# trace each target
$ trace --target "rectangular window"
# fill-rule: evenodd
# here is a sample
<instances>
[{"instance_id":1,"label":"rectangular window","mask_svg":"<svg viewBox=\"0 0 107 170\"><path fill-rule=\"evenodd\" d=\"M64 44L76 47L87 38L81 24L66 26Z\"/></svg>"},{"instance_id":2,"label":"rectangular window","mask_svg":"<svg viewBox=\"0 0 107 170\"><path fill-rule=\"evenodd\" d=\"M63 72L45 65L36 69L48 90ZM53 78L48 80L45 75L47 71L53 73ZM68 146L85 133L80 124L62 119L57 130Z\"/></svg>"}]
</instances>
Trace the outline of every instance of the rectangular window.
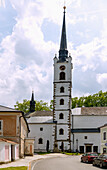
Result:
<instances>
[{"instance_id":1,"label":"rectangular window","mask_svg":"<svg viewBox=\"0 0 107 170\"><path fill-rule=\"evenodd\" d=\"M84 153L84 146L80 146L80 153Z\"/></svg>"},{"instance_id":2,"label":"rectangular window","mask_svg":"<svg viewBox=\"0 0 107 170\"><path fill-rule=\"evenodd\" d=\"M87 136L84 136L84 139L87 139Z\"/></svg>"},{"instance_id":3,"label":"rectangular window","mask_svg":"<svg viewBox=\"0 0 107 170\"><path fill-rule=\"evenodd\" d=\"M103 135L103 140L106 140L106 132L104 132Z\"/></svg>"},{"instance_id":4,"label":"rectangular window","mask_svg":"<svg viewBox=\"0 0 107 170\"><path fill-rule=\"evenodd\" d=\"M98 146L93 146L93 152L99 153L98 152Z\"/></svg>"}]
</instances>

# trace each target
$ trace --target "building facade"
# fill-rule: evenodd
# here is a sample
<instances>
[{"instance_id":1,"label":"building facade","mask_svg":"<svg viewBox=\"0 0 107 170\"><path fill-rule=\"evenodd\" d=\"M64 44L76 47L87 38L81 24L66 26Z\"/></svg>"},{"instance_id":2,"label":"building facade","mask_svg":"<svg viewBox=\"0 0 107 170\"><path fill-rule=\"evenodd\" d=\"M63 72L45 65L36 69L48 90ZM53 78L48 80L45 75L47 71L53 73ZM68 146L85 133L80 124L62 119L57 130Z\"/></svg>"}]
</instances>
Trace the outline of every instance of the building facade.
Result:
<instances>
[{"instance_id":1,"label":"building facade","mask_svg":"<svg viewBox=\"0 0 107 170\"><path fill-rule=\"evenodd\" d=\"M81 152L79 153L90 152L96 152L100 153L101 151L101 143L100 130L100 126L104 125L107 121L107 107L84 107L82 108L76 108L72 110L72 122L71 135L72 141L71 146L72 144L72 150L76 152L77 151Z\"/></svg>"},{"instance_id":2,"label":"building facade","mask_svg":"<svg viewBox=\"0 0 107 170\"><path fill-rule=\"evenodd\" d=\"M53 89L54 91L53 95L54 93L53 99L54 103L53 108L53 121L56 122L56 127L55 142L55 146L54 144L55 149L70 150L71 150L71 97L72 79L72 62L71 64L72 59L70 55L68 55L67 45L66 34L65 14L65 8L64 6L64 11L63 22L61 40L59 53L59 57L55 56L54 61L54 83L53 81L54 87Z\"/></svg>"},{"instance_id":3,"label":"building facade","mask_svg":"<svg viewBox=\"0 0 107 170\"><path fill-rule=\"evenodd\" d=\"M72 95L72 71L73 67L72 62L72 57L68 54L67 45L66 31L65 14L65 6L64 8L64 12L62 30L61 40L60 45L59 54L58 58L55 54L54 63L54 71L53 94L53 112L40 111L34 112L35 108L34 104L34 94L32 94L32 96L30 104L31 111L28 115L27 113L28 118L27 118L30 130L29 137L34 137L35 138L34 147L35 152L42 151L53 151L57 152L61 151L65 151L82 152L80 153L89 152L96 152L100 153L101 151L101 146L100 148L101 143L100 138L100 129L99 127L103 125L107 122L107 107L100 107L86 108L84 107L80 108L76 108L71 110L72 105L71 101Z\"/></svg>"},{"instance_id":4,"label":"building facade","mask_svg":"<svg viewBox=\"0 0 107 170\"><path fill-rule=\"evenodd\" d=\"M103 153L107 154L107 124L104 124L104 125L100 127L100 133L101 135L100 134L101 146L101 153Z\"/></svg>"},{"instance_id":5,"label":"building facade","mask_svg":"<svg viewBox=\"0 0 107 170\"><path fill-rule=\"evenodd\" d=\"M56 124L57 123L53 122L53 113L50 111L36 111L29 115L31 117L27 120L28 122L30 131L29 136L29 138L33 138L32 137L35 139L34 146L34 152L40 152L43 151L41 152L51 151L51 153L54 149L55 132L56 128Z\"/></svg>"},{"instance_id":6,"label":"building facade","mask_svg":"<svg viewBox=\"0 0 107 170\"><path fill-rule=\"evenodd\" d=\"M5 156L8 155L7 158L9 158L8 160L10 161L10 154L11 156L11 160L15 160L20 157L24 157L24 152L25 146L24 141L25 139L28 135L29 130L27 122L25 118L24 117L24 113L20 111L3 106L0 106L0 149L0 154L5 153ZM1 147L1 146L5 146L3 147Z\"/></svg>"}]
</instances>

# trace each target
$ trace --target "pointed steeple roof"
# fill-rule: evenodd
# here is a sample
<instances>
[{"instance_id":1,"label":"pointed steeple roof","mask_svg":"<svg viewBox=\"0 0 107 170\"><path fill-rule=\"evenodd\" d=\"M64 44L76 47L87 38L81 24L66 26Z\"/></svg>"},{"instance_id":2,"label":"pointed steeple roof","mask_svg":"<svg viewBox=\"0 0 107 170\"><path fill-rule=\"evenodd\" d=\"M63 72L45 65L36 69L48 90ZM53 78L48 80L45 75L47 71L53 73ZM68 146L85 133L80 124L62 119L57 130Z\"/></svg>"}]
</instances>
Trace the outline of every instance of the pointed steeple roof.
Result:
<instances>
[{"instance_id":1,"label":"pointed steeple roof","mask_svg":"<svg viewBox=\"0 0 107 170\"><path fill-rule=\"evenodd\" d=\"M64 5L64 14L63 19L62 32L60 45L59 56L59 61L63 62L67 60L66 59L68 56L67 43L66 32L66 28L65 15L65 11L66 7Z\"/></svg>"},{"instance_id":2,"label":"pointed steeple roof","mask_svg":"<svg viewBox=\"0 0 107 170\"><path fill-rule=\"evenodd\" d=\"M32 94L31 101L34 101L34 91L32 89Z\"/></svg>"},{"instance_id":3,"label":"pointed steeple roof","mask_svg":"<svg viewBox=\"0 0 107 170\"><path fill-rule=\"evenodd\" d=\"M35 110L35 106L34 95L34 91L32 91L32 95L30 103L30 112L34 112Z\"/></svg>"},{"instance_id":4,"label":"pointed steeple roof","mask_svg":"<svg viewBox=\"0 0 107 170\"><path fill-rule=\"evenodd\" d=\"M67 49L67 45L66 34L66 29L65 16L65 11L66 7L64 7L64 13L63 20L62 33L61 37L60 50L63 49Z\"/></svg>"}]
</instances>

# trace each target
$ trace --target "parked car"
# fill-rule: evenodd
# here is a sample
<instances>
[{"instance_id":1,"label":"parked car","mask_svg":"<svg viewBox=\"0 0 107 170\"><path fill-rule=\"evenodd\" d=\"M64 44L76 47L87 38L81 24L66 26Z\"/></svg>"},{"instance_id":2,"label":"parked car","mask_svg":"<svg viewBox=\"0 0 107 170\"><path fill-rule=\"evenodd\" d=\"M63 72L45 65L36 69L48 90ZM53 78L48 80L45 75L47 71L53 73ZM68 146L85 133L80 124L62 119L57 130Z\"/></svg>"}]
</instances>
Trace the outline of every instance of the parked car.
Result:
<instances>
[{"instance_id":1,"label":"parked car","mask_svg":"<svg viewBox=\"0 0 107 170\"><path fill-rule=\"evenodd\" d=\"M92 163L94 158L98 157L98 154L96 153L87 153L81 156L81 162Z\"/></svg>"},{"instance_id":2,"label":"parked car","mask_svg":"<svg viewBox=\"0 0 107 170\"><path fill-rule=\"evenodd\" d=\"M99 168L107 167L107 154L101 154L101 155L95 158L94 158L93 162L93 166L96 166L94 165L99 166L101 167Z\"/></svg>"}]
</instances>

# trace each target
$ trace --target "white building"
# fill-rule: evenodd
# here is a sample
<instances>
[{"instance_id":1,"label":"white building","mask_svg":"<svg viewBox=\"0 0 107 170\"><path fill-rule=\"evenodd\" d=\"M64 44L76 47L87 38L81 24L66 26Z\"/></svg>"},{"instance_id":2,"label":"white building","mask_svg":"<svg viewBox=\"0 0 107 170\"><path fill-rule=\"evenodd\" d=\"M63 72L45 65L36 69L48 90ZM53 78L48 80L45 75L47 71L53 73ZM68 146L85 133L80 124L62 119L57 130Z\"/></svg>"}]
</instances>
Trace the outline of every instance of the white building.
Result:
<instances>
[{"instance_id":1,"label":"white building","mask_svg":"<svg viewBox=\"0 0 107 170\"><path fill-rule=\"evenodd\" d=\"M72 110L72 126L71 130L72 136L72 142L71 147L72 145L72 150L77 151L77 150L82 153L85 152L96 152L100 153L101 149L100 147L101 147L100 129L100 126L104 125L107 121L107 107L84 107L80 108L76 108Z\"/></svg>"},{"instance_id":2,"label":"white building","mask_svg":"<svg viewBox=\"0 0 107 170\"><path fill-rule=\"evenodd\" d=\"M60 47L59 53L59 57L55 56L54 61L54 80L53 85L54 83L53 92L53 112L48 112L44 111L40 112L32 112L36 110L35 109L34 95L32 92L32 98L30 104L30 109L32 113L26 115L31 117L28 120L28 122L30 130L29 137L35 137L35 141L34 148L35 151L44 151L48 150L55 151L66 150L73 151L86 152L93 151L100 152L100 131L99 127L103 125L107 122L107 107L105 108L83 108L78 108L71 110L71 106L72 90L71 91L72 85L72 71L73 67L72 63L72 59L70 55L68 55L66 35L65 14L65 6L64 9L64 13L62 31Z\"/></svg>"},{"instance_id":3,"label":"white building","mask_svg":"<svg viewBox=\"0 0 107 170\"><path fill-rule=\"evenodd\" d=\"M10 141L6 139L2 139L1 137L0 142L0 163L10 162L10 161L19 159L19 144L15 143L17 142Z\"/></svg>"},{"instance_id":4,"label":"white building","mask_svg":"<svg viewBox=\"0 0 107 170\"><path fill-rule=\"evenodd\" d=\"M38 112L33 112L31 116L28 120L29 128L30 130L29 137L31 137L35 138L34 149L35 152L39 152L40 151L44 152L49 150L52 151L54 150L55 130L55 123L53 121L53 116L52 112L46 111L36 111Z\"/></svg>"}]
</instances>

